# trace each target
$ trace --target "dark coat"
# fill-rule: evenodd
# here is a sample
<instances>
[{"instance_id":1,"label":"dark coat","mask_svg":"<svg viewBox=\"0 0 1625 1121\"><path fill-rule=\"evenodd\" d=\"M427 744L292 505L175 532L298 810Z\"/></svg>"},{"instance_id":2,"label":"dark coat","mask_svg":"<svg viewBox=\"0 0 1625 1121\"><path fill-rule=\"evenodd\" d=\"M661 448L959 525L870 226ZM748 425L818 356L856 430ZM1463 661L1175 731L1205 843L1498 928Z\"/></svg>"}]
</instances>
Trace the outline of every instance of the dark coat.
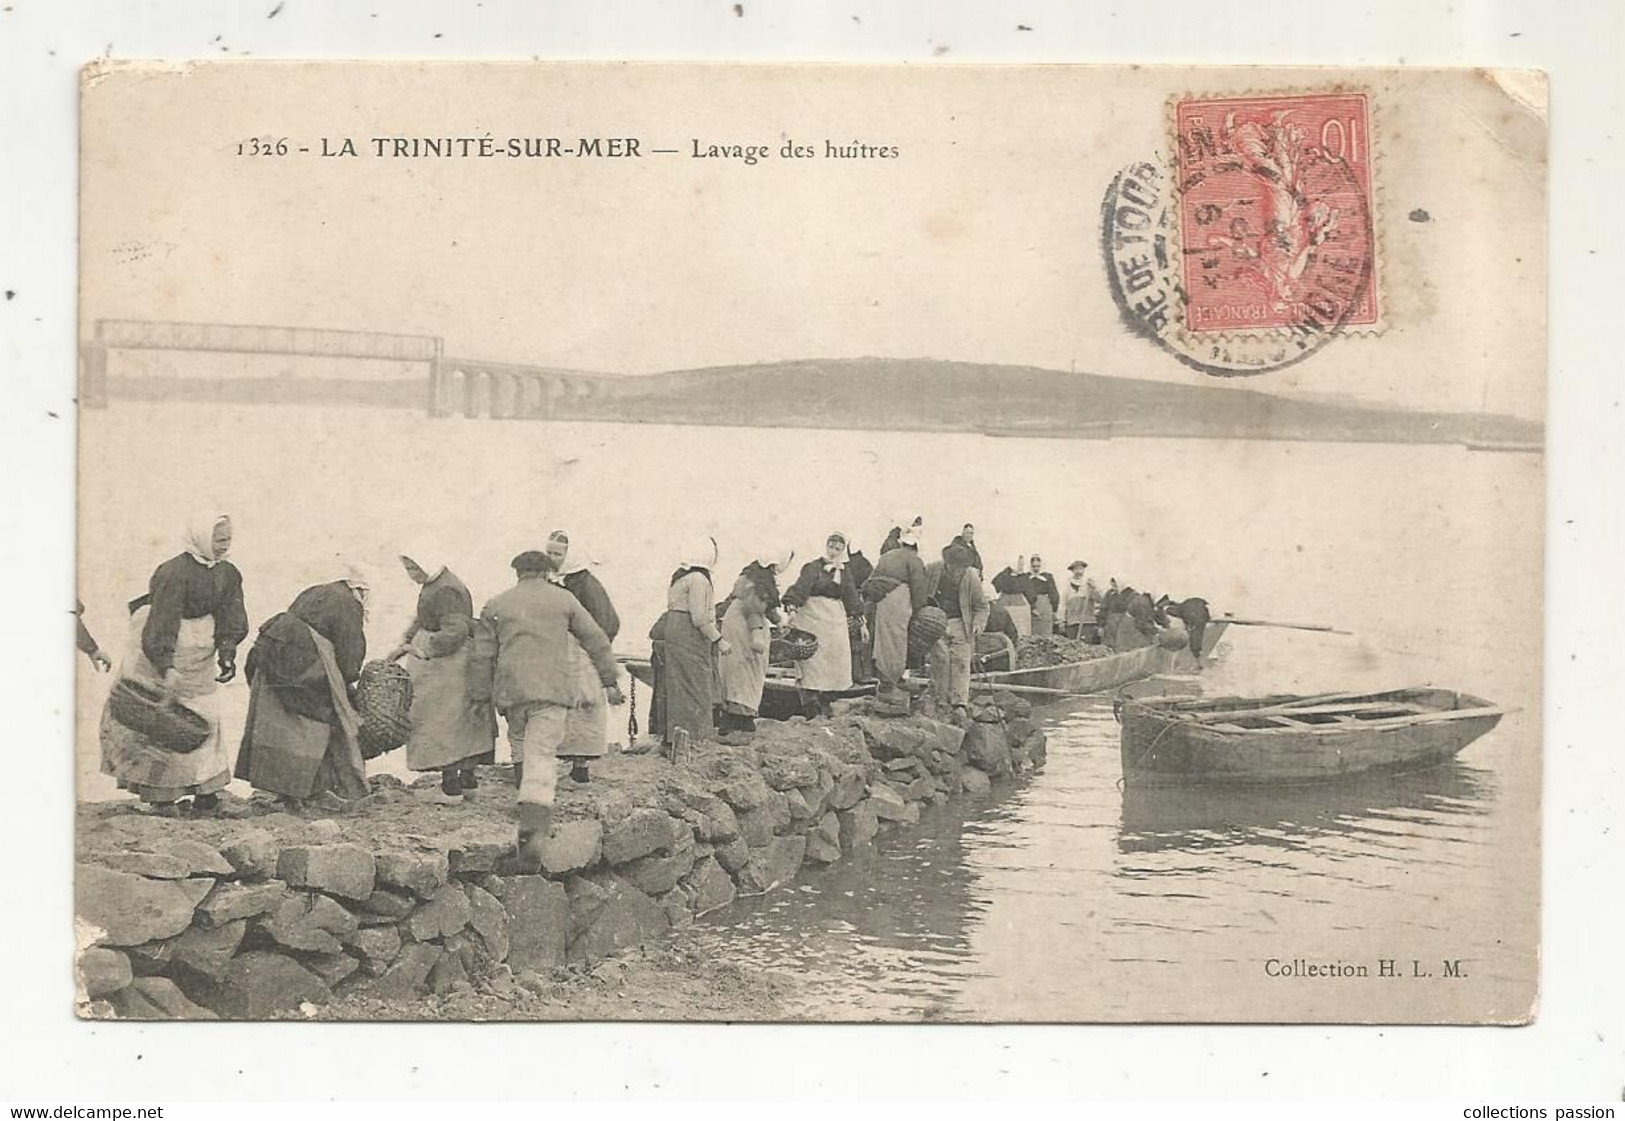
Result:
<instances>
[{"instance_id":1,"label":"dark coat","mask_svg":"<svg viewBox=\"0 0 1625 1121\"><path fill-rule=\"evenodd\" d=\"M986 571L980 552L975 545L965 540L962 533L954 537L950 544L961 546L969 550L972 555L972 566L980 572Z\"/></svg>"},{"instance_id":2,"label":"dark coat","mask_svg":"<svg viewBox=\"0 0 1625 1121\"><path fill-rule=\"evenodd\" d=\"M159 565L150 578L148 593L129 604L132 614L142 606L151 606L140 637L143 653L159 675L171 668L181 620L214 616L216 648L229 660L234 659L237 646L248 636L248 625L239 570L226 560L207 567L185 552Z\"/></svg>"},{"instance_id":3,"label":"dark coat","mask_svg":"<svg viewBox=\"0 0 1625 1121\"><path fill-rule=\"evenodd\" d=\"M588 612L608 639L613 642L620 629L621 622L604 585L589 571L584 569L564 575L560 582L564 588L570 591Z\"/></svg>"},{"instance_id":4,"label":"dark coat","mask_svg":"<svg viewBox=\"0 0 1625 1121\"><path fill-rule=\"evenodd\" d=\"M366 653L363 607L347 583L337 581L307 588L298 595L288 609L263 623L244 668L251 686L263 676L264 682L277 689L280 701L293 712L331 724L337 720L328 683L321 675L310 672L319 664L319 654L309 631L314 630L332 643L339 672L348 686L358 681Z\"/></svg>"},{"instance_id":5,"label":"dark coat","mask_svg":"<svg viewBox=\"0 0 1625 1121\"><path fill-rule=\"evenodd\" d=\"M419 594L415 619L405 635L405 641L410 642L420 633L427 632L430 657L443 657L457 652L470 637L473 619L473 603L471 595L465 584L447 568L437 576L423 585Z\"/></svg>"},{"instance_id":6,"label":"dark coat","mask_svg":"<svg viewBox=\"0 0 1625 1121\"><path fill-rule=\"evenodd\" d=\"M783 595L783 603L795 607L803 606L814 595L840 600L849 616L863 614L863 605L858 582L852 579L849 570L843 573L842 579L838 583L825 569L825 562L820 558L804 564L796 581Z\"/></svg>"}]
</instances>

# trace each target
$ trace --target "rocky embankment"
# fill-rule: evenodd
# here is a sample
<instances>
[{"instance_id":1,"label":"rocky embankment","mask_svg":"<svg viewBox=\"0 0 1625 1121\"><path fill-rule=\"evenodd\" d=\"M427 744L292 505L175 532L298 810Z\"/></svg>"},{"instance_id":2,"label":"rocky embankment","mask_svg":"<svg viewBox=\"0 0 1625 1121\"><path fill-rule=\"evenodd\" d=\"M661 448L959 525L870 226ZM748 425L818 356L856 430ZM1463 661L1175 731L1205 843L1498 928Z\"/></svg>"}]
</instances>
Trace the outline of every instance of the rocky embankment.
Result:
<instances>
[{"instance_id":1,"label":"rocky embankment","mask_svg":"<svg viewBox=\"0 0 1625 1121\"><path fill-rule=\"evenodd\" d=\"M423 797L433 775L412 786L377 776L370 796L329 812L286 813L272 799L229 800L220 817L160 818L127 802L79 807L76 883L80 1012L91 1018L408 1018L419 1015L478 1018L734 1018L740 1009L727 1001L728 966L684 960L680 939L664 949L650 945L700 915L788 883L808 864L832 864L896 826L918 821L922 805L988 789L999 778L1043 766L1046 739L1025 701L1004 694L972 705L973 722L964 730L920 716L887 719L859 701L829 720L764 722L750 747L702 745L678 766L654 755L613 755L599 763L588 785L561 780L555 827L537 866L521 866L513 823L514 792L506 768L482 768L480 789L465 805L439 806ZM672 987L666 1002L598 998L609 972L623 991L664 976Z\"/></svg>"}]
</instances>

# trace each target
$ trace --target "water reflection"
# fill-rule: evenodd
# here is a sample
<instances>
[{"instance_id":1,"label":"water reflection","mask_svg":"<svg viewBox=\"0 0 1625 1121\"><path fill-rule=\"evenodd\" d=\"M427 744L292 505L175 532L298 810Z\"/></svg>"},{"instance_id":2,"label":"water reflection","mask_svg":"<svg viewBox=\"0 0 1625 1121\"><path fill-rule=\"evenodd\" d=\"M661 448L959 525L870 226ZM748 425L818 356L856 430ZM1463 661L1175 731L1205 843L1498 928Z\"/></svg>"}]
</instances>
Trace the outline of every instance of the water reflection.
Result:
<instances>
[{"instance_id":1,"label":"water reflection","mask_svg":"<svg viewBox=\"0 0 1625 1121\"><path fill-rule=\"evenodd\" d=\"M965 849L976 844L985 827L965 815L977 806L929 809L918 826L901 828L828 868L803 872L792 889L742 900L702 920L701 939L717 938L719 951L739 955L742 941L748 957L770 968L797 973L802 983L796 987L807 1007L791 1009L791 1015L814 1015L821 1019L868 1020L879 1016L934 1018L945 1015L966 978L975 976L969 931L985 909L987 893Z\"/></svg>"},{"instance_id":2,"label":"water reflection","mask_svg":"<svg viewBox=\"0 0 1625 1121\"><path fill-rule=\"evenodd\" d=\"M1407 824L1434 829L1452 819L1469 819L1487 814L1497 791L1491 773L1456 760L1449 764L1422 772L1378 777L1348 783L1262 788L1169 787L1161 788L1130 787L1124 790L1117 848L1126 854L1178 849L1207 849L1254 843L1286 849L1301 848L1328 834L1387 836Z\"/></svg>"}]
</instances>

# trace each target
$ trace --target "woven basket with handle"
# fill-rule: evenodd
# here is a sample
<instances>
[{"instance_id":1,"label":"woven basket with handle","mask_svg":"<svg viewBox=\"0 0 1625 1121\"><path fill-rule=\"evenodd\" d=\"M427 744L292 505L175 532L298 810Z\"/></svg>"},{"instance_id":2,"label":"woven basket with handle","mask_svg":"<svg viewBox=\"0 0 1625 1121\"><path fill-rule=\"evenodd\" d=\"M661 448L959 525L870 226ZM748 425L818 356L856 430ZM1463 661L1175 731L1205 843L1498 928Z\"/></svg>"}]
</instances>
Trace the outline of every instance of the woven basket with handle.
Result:
<instances>
[{"instance_id":1,"label":"woven basket with handle","mask_svg":"<svg viewBox=\"0 0 1625 1121\"><path fill-rule=\"evenodd\" d=\"M917 658L927 653L943 636L947 630L948 617L942 609L928 604L913 615L909 625L908 636L908 644L911 655Z\"/></svg>"},{"instance_id":2,"label":"woven basket with handle","mask_svg":"<svg viewBox=\"0 0 1625 1121\"><path fill-rule=\"evenodd\" d=\"M198 750L209 737L210 725L206 718L155 686L128 678L122 678L112 687L108 702L109 712L115 721L147 738L155 747L178 754L186 754Z\"/></svg>"},{"instance_id":3,"label":"woven basket with handle","mask_svg":"<svg viewBox=\"0 0 1625 1121\"><path fill-rule=\"evenodd\" d=\"M402 746L407 742L411 732L410 713L413 691L412 681L406 670L396 663L374 660L363 666L356 692L356 706L361 719L359 737L363 758L371 759Z\"/></svg>"}]
</instances>

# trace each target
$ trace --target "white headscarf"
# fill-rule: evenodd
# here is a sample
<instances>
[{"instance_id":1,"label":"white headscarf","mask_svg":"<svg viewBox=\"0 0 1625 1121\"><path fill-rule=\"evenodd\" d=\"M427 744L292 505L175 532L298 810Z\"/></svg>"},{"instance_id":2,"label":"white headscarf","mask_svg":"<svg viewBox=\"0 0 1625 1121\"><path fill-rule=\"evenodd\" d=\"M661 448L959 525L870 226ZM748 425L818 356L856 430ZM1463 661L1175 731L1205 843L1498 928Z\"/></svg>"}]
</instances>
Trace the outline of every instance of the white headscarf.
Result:
<instances>
[{"instance_id":1,"label":"white headscarf","mask_svg":"<svg viewBox=\"0 0 1625 1121\"><path fill-rule=\"evenodd\" d=\"M370 612L369 597L372 584L369 573L358 562L340 557L337 563L339 571L339 581L347 585L363 607L365 614Z\"/></svg>"},{"instance_id":2,"label":"white headscarf","mask_svg":"<svg viewBox=\"0 0 1625 1121\"><path fill-rule=\"evenodd\" d=\"M711 536L694 539L680 555L679 567L687 569L699 568L709 571L715 567L718 557L718 545L716 539Z\"/></svg>"},{"instance_id":3,"label":"white headscarf","mask_svg":"<svg viewBox=\"0 0 1625 1121\"><path fill-rule=\"evenodd\" d=\"M205 567L214 567L223 557L214 556L213 534L216 527L223 521L229 521L229 515L223 513L195 515L187 521L182 533L182 543L185 552Z\"/></svg>"},{"instance_id":4,"label":"white headscarf","mask_svg":"<svg viewBox=\"0 0 1625 1121\"><path fill-rule=\"evenodd\" d=\"M820 563L826 572L830 572L838 583L850 556L850 540L844 532L837 530L827 534L825 550L820 554ZM840 538L843 546L840 555L833 561L828 558L828 538Z\"/></svg>"},{"instance_id":5,"label":"white headscarf","mask_svg":"<svg viewBox=\"0 0 1625 1121\"><path fill-rule=\"evenodd\" d=\"M918 548L923 530L923 516L914 515L898 521L899 532L899 541L903 544Z\"/></svg>"},{"instance_id":6,"label":"white headscarf","mask_svg":"<svg viewBox=\"0 0 1625 1121\"><path fill-rule=\"evenodd\" d=\"M759 554L754 558L757 564L765 568L774 568L780 574L787 572L794 558L793 550L771 552L765 551Z\"/></svg>"},{"instance_id":7,"label":"white headscarf","mask_svg":"<svg viewBox=\"0 0 1625 1121\"><path fill-rule=\"evenodd\" d=\"M579 540L570 540L568 544L566 555L557 573L560 577L587 570L598 566L598 562Z\"/></svg>"},{"instance_id":8,"label":"white headscarf","mask_svg":"<svg viewBox=\"0 0 1625 1121\"><path fill-rule=\"evenodd\" d=\"M399 555L411 560L425 573L426 581L432 581L444 573L447 566L439 559L441 555L439 550L420 540L412 543L410 548L403 550Z\"/></svg>"}]
</instances>

